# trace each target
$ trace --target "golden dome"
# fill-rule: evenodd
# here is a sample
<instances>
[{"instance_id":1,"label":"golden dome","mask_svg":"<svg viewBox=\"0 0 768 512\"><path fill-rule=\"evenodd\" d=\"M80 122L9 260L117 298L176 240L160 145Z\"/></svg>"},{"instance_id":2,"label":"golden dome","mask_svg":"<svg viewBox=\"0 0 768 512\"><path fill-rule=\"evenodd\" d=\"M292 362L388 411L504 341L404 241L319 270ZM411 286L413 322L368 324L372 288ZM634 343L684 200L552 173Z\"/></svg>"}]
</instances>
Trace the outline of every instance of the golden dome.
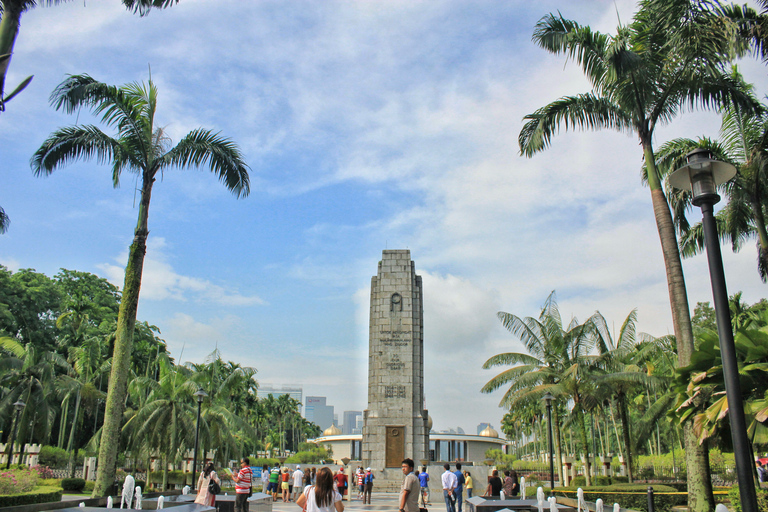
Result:
<instances>
[{"instance_id":1,"label":"golden dome","mask_svg":"<svg viewBox=\"0 0 768 512\"><path fill-rule=\"evenodd\" d=\"M498 439L499 435L498 432L489 425L485 429L481 431L479 435L485 437L497 437Z\"/></svg>"},{"instance_id":2,"label":"golden dome","mask_svg":"<svg viewBox=\"0 0 768 512\"><path fill-rule=\"evenodd\" d=\"M342 432L339 428L332 424L331 426L324 431L323 432L323 436L331 436L340 435L343 433Z\"/></svg>"}]
</instances>

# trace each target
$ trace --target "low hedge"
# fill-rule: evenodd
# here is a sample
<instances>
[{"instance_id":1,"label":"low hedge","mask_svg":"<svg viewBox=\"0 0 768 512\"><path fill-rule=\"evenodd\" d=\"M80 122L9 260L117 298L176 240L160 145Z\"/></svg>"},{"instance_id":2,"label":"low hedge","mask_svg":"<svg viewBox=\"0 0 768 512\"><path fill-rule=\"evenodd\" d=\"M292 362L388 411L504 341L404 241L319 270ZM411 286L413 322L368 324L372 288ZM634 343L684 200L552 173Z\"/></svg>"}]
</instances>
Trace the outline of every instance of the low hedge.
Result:
<instances>
[{"instance_id":1,"label":"low hedge","mask_svg":"<svg viewBox=\"0 0 768 512\"><path fill-rule=\"evenodd\" d=\"M741 512L741 504L739 490L739 486L733 486L728 492L728 497L730 501L730 510L733 512ZM758 509L759 512L768 512L768 488L758 488L756 489Z\"/></svg>"},{"instance_id":2,"label":"low hedge","mask_svg":"<svg viewBox=\"0 0 768 512\"><path fill-rule=\"evenodd\" d=\"M647 512L647 484L620 484L609 486L594 486L583 488L585 501L595 502L598 498L602 499L607 508L611 508L613 503L619 503L622 508ZM680 494L672 487L661 485L653 486L655 510L659 512L666 512L671 511L672 507L687 504L687 494ZM569 487L565 488L555 488L556 495L573 499L577 498L577 487Z\"/></svg>"},{"instance_id":3,"label":"low hedge","mask_svg":"<svg viewBox=\"0 0 768 512\"><path fill-rule=\"evenodd\" d=\"M84 479L80 478L66 478L61 480L61 488L65 491L82 492L85 487L86 483Z\"/></svg>"},{"instance_id":4,"label":"low hedge","mask_svg":"<svg viewBox=\"0 0 768 512\"><path fill-rule=\"evenodd\" d=\"M61 501L62 495L62 489L58 487L48 486L39 486L28 492L11 495L4 495L0 496L0 507L5 507Z\"/></svg>"}]
</instances>

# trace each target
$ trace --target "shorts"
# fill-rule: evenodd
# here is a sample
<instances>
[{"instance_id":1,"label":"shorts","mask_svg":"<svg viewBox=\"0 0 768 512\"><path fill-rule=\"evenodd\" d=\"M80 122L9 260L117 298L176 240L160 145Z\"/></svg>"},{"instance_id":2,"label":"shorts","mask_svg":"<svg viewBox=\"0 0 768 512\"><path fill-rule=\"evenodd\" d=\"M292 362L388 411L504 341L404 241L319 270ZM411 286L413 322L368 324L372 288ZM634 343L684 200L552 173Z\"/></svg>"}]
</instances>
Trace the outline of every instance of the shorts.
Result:
<instances>
[{"instance_id":1,"label":"shorts","mask_svg":"<svg viewBox=\"0 0 768 512\"><path fill-rule=\"evenodd\" d=\"M283 482L281 488L284 490L288 490L289 488L289 483L287 482Z\"/></svg>"},{"instance_id":2,"label":"shorts","mask_svg":"<svg viewBox=\"0 0 768 512\"><path fill-rule=\"evenodd\" d=\"M278 490L278 486L277 482L270 482L268 483L267 492L275 492Z\"/></svg>"}]
</instances>

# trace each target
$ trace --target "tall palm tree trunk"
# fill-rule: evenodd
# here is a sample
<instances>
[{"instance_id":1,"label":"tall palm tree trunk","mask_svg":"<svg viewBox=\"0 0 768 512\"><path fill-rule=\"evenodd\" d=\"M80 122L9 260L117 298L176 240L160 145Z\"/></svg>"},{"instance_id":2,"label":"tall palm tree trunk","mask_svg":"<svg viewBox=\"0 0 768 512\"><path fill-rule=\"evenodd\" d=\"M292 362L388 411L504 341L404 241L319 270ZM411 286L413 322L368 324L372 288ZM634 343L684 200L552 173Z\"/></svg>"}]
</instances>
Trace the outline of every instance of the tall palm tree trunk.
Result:
<instances>
[{"instance_id":1,"label":"tall palm tree trunk","mask_svg":"<svg viewBox=\"0 0 768 512\"><path fill-rule=\"evenodd\" d=\"M633 484L633 473L632 469L633 465L631 445L630 428L626 400L626 398L623 394L617 397L617 404L619 411L620 420L622 427L622 442L624 446L624 453L627 469L628 482Z\"/></svg>"},{"instance_id":2,"label":"tall palm tree trunk","mask_svg":"<svg viewBox=\"0 0 768 512\"><path fill-rule=\"evenodd\" d=\"M675 335L677 344L678 367L688 366L694 349L690 312L679 250L670 209L661 185L650 138L641 136L655 218L663 252ZM706 447L699 444L693 431L693 418L683 425L686 459L689 508L692 512L707 512L715 508L708 463L708 456Z\"/></svg>"},{"instance_id":3,"label":"tall palm tree trunk","mask_svg":"<svg viewBox=\"0 0 768 512\"><path fill-rule=\"evenodd\" d=\"M126 266L124 288L119 310L116 337L114 347L110 377L106 402L104 422L98 460L97 477L92 497L101 497L106 495L109 487L114 480L116 459L120 435L121 421L127 390L127 383L131 360L133 337L137 313L143 266L146 250L146 242L148 235L148 214L153 178L147 176L146 171L143 179L138 221L134 239L129 250L129 258Z\"/></svg>"},{"instance_id":4,"label":"tall palm tree trunk","mask_svg":"<svg viewBox=\"0 0 768 512\"><path fill-rule=\"evenodd\" d=\"M78 391L75 404L75 410L68 443L67 450L69 453L68 470L69 478L74 478L75 469L74 465L75 457L74 441L75 431L77 426L81 399L81 395Z\"/></svg>"},{"instance_id":5,"label":"tall palm tree trunk","mask_svg":"<svg viewBox=\"0 0 768 512\"><path fill-rule=\"evenodd\" d=\"M12 54L15 41L19 31L20 21L22 12L18 2L12 1L3 1L3 15L0 21L0 55ZM0 104L4 95L4 86L7 70L10 63L10 58L0 63Z\"/></svg>"},{"instance_id":6,"label":"tall palm tree trunk","mask_svg":"<svg viewBox=\"0 0 768 512\"><path fill-rule=\"evenodd\" d=\"M585 457L584 462L585 477L587 486L591 486L592 484L591 474L590 453L587 435L586 424L583 412L579 404L576 405L579 409L577 413L578 417L582 448Z\"/></svg>"},{"instance_id":7,"label":"tall palm tree trunk","mask_svg":"<svg viewBox=\"0 0 768 512\"><path fill-rule=\"evenodd\" d=\"M555 452L556 458L555 465L557 469L558 478L560 485L564 485L564 479L562 463L562 446L560 426L561 425L557 406L554 409L554 416L553 420L554 422L553 429L555 444Z\"/></svg>"}]
</instances>

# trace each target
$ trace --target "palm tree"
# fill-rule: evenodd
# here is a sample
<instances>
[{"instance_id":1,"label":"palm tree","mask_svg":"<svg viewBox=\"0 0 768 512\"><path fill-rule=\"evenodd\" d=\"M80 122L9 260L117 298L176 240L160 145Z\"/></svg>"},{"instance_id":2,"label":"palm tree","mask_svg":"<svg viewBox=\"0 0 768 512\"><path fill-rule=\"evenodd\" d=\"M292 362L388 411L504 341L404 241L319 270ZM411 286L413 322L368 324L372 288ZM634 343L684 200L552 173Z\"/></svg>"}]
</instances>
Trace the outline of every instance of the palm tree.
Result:
<instances>
[{"instance_id":1,"label":"palm tree","mask_svg":"<svg viewBox=\"0 0 768 512\"><path fill-rule=\"evenodd\" d=\"M528 402L539 403L542 396L548 392L557 397L564 397L574 402L573 413L581 429L583 449L586 456L586 471L588 486L590 483L588 450L583 413L588 395L585 388L588 370L597 360L589 354L593 347L589 324L581 324L575 319L564 329L553 291L546 300L538 319L527 317L523 319L509 313L499 312L498 316L505 327L523 342L528 353L502 353L489 358L483 365L484 369L504 365L513 365L485 383L481 391L487 394L508 385L500 404L511 410ZM554 428L556 458L561 461L561 438L559 428ZM558 408L554 407L553 427L560 427ZM562 468L557 463L559 477L562 482Z\"/></svg>"},{"instance_id":2,"label":"palm tree","mask_svg":"<svg viewBox=\"0 0 768 512\"><path fill-rule=\"evenodd\" d=\"M168 479L168 465L170 461L175 462L184 449L192 445L195 431L197 412L193 394L198 388L191 378L193 372L186 367L174 366L166 357L160 360L160 377L158 381L144 378L151 390L146 401L125 424L125 430L132 432L132 443L135 447L144 446L157 451L162 456L163 468L162 490L166 490ZM207 431L207 423L202 419L200 426L202 432Z\"/></svg>"},{"instance_id":3,"label":"palm tree","mask_svg":"<svg viewBox=\"0 0 768 512\"><path fill-rule=\"evenodd\" d=\"M136 83L118 87L99 82L87 75L73 75L61 83L50 96L53 107L72 113L84 106L90 108L94 114L101 114L103 123L118 130L115 138L92 125L66 127L53 132L32 157L31 166L36 175L47 175L72 160L95 157L100 162L111 162L113 184L118 186L122 170L128 170L140 175L141 191L137 224L130 248L118 318L101 444L99 451L97 479L92 496L103 496L113 481L115 461L132 351L132 345L148 231L148 217L151 194L156 177L167 169L206 166L238 197L245 197L250 191L248 169L238 148L232 141L208 130L198 128L186 135L174 147L162 128L156 127L154 118L157 105L157 89L150 78L148 85Z\"/></svg>"},{"instance_id":4,"label":"palm tree","mask_svg":"<svg viewBox=\"0 0 768 512\"><path fill-rule=\"evenodd\" d=\"M7 96L4 92L5 79L21 23L21 17L23 13L37 6L37 0L0 0L0 112L4 111L6 103L24 89L34 77L30 76L23 81ZM144 16L153 8L166 8L178 2L178 0L121 0L127 9ZM49 6L61 3L69 0L43 0L39 3Z\"/></svg>"},{"instance_id":5,"label":"palm tree","mask_svg":"<svg viewBox=\"0 0 768 512\"><path fill-rule=\"evenodd\" d=\"M79 426L81 410L81 404L83 400L92 406L104 395L96 385L96 381L103 375L109 372L110 360L104 360L103 349L103 342L99 337L87 336L81 340L80 345L69 347L69 356L68 375L60 375L57 379L59 388L63 390L67 404L73 395L75 399L75 408L67 446L70 456L68 465L69 477L73 479L75 470L74 463L76 451L74 445L75 433Z\"/></svg>"},{"instance_id":6,"label":"palm tree","mask_svg":"<svg viewBox=\"0 0 768 512\"><path fill-rule=\"evenodd\" d=\"M658 153L658 164L660 173L665 176L684 164L686 155L694 149L703 148L709 150L717 158L733 164L738 168L737 176L719 189L727 196L728 203L717 213L716 222L720 238L731 243L734 252L739 251L745 239L756 238L758 250L758 272L763 282L768 281L768 230L763 209L768 200L768 115L764 110L760 112L746 111L738 105L725 105L722 109L723 120L720 132L720 140L711 140L703 136L696 140L682 138L671 140L660 147ZM701 253L704 249L704 237L701 222L691 226L686 217L686 212L692 205L692 196L690 192L673 189L667 184L671 204L675 213L674 221L680 235L680 247L682 255L686 257ZM741 83L745 93L757 103L750 85L745 84L735 68L732 74L734 80Z\"/></svg>"},{"instance_id":7,"label":"palm tree","mask_svg":"<svg viewBox=\"0 0 768 512\"><path fill-rule=\"evenodd\" d=\"M6 232L10 225L10 220L9 218L2 207L0 207L0 234L2 234Z\"/></svg>"},{"instance_id":8,"label":"palm tree","mask_svg":"<svg viewBox=\"0 0 768 512\"><path fill-rule=\"evenodd\" d=\"M564 97L526 116L527 121L519 135L520 152L529 157L549 146L552 136L561 128L612 129L636 134L642 147L644 161L648 169L648 182L664 257L674 328L681 364L688 364L694 347L688 301L673 221L656 164L652 142L656 126L669 121L685 106L723 105L728 101L748 109L755 108L751 99L745 96L732 78L715 66L725 59L727 40L710 37L713 13L699 10L688 1L679 0L660 2L652 0L642 0L639 11L630 25L618 27L616 35L602 34L563 17L550 14L540 19L532 39L541 47L554 54L563 54L580 64L593 89L589 93ZM689 424L685 429L688 473L689 505L696 512L714 508L714 502L702 447L697 444ZM673 33L686 35L672 40Z\"/></svg>"}]
</instances>

